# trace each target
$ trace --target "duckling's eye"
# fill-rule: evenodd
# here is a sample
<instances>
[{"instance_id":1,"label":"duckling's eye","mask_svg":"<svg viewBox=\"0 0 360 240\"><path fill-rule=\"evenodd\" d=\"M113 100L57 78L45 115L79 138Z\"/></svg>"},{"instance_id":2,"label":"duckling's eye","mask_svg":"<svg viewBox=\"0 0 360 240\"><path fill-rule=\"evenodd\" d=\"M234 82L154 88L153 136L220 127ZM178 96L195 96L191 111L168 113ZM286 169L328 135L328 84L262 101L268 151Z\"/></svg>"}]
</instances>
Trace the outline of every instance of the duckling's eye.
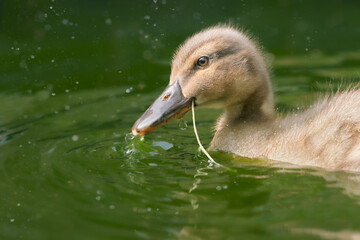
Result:
<instances>
[{"instance_id":1,"label":"duckling's eye","mask_svg":"<svg viewBox=\"0 0 360 240\"><path fill-rule=\"evenodd\" d=\"M204 67L208 65L209 63L209 57L207 56L204 56L200 57L197 61L197 65L201 67Z\"/></svg>"}]
</instances>

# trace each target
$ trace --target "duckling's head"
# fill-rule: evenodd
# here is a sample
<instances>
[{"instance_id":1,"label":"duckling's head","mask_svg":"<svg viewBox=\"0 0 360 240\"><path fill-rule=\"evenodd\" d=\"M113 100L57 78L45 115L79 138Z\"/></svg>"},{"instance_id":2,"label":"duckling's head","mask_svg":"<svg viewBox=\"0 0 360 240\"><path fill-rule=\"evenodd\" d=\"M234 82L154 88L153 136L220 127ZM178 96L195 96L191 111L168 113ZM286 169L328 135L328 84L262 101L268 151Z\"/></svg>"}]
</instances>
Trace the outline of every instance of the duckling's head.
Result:
<instances>
[{"instance_id":1,"label":"duckling's head","mask_svg":"<svg viewBox=\"0 0 360 240\"><path fill-rule=\"evenodd\" d=\"M271 117L273 113L273 97L269 75L260 50L252 40L243 33L232 27L222 25L209 28L191 37L178 49L173 58L169 85L148 109L136 122L133 127L133 135L145 135L175 117L180 117L191 109L191 103L194 99L196 106L212 106L225 108L228 116L233 119L242 117L259 115Z\"/></svg>"}]
</instances>

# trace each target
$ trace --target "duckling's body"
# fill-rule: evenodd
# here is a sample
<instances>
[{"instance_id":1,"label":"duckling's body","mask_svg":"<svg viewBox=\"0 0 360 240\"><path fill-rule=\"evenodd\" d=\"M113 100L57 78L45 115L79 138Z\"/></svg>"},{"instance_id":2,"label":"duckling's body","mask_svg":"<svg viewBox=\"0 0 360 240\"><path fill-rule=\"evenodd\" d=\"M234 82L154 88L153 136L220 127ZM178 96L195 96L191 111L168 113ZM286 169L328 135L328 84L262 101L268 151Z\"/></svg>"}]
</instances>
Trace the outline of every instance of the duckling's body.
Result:
<instances>
[{"instance_id":1,"label":"duckling's body","mask_svg":"<svg viewBox=\"0 0 360 240\"><path fill-rule=\"evenodd\" d=\"M271 119L264 121L260 119L241 119L234 121L230 121L224 116L221 117L216 127L216 132L211 144L211 148L215 148L242 156L253 158L264 158L292 163L300 165L316 166L331 169L338 169L360 171L360 90L354 90L337 94L330 99L327 98L318 102L312 107L304 112L290 115L283 119Z\"/></svg>"},{"instance_id":2,"label":"duckling's body","mask_svg":"<svg viewBox=\"0 0 360 240\"><path fill-rule=\"evenodd\" d=\"M349 90L318 102L311 108L304 112L294 114L282 119L275 119L272 88L268 72L259 48L251 39L241 32L231 27L225 26L215 26L199 33L188 39L177 51L173 60L169 86L165 90L154 103L133 126L133 134L138 135L144 135L165 123L174 117L181 115L189 110L191 101L195 101L197 106L208 105L224 108L225 112L218 120L216 127L216 132L210 147L251 158L264 158L302 165L315 166L331 169L339 169L360 171L360 90Z\"/></svg>"}]
</instances>

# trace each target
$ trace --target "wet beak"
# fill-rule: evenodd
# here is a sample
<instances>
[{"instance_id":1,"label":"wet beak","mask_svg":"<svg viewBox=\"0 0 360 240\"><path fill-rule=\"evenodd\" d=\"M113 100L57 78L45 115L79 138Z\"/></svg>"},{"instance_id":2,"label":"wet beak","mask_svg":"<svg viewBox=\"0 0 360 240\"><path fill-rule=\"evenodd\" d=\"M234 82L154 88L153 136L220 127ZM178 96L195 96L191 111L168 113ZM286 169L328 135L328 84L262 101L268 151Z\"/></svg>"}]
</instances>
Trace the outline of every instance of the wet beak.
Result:
<instances>
[{"instance_id":1,"label":"wet beak","mask_svg":"<svg viewBox=\"0 0 360 240\"><path fill-rule=\"evenodd\" d=\"M174 84L168 86L158 98L154 102L135 123L132 128L132 132L135 136L139 135L143 136L163 125L172 119L176 117L180 118L187 112L191 109L192 98L186 98L184 97L180 86L177 80Z\"/></svg>"}]
</instances>

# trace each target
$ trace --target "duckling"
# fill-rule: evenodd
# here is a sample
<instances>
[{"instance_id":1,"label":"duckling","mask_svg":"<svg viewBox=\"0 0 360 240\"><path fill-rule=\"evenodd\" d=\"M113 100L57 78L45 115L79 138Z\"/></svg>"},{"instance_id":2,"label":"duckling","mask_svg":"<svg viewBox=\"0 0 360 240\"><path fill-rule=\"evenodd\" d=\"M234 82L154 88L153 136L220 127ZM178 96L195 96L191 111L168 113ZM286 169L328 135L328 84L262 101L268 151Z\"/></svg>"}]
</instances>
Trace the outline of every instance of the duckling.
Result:
<instances>
[{"instance_id":1,"label":"duckling","mask_svg":"<svg viewBox=\"0 0 360 240\"><path fill-rule=\"evenodd\" d=\"M214 137L209 148L233 153L240 156L252 158L263 158L291 163L306 166L313 166L335 170L343 170L360 171L360 90L352 89L336 94L331 98L327 97L319 101L307 110L299 114L290 115L284 118L276 118L274 110L273 92L268 70L261 50L253 40L244 33L231 26L219 25L204 30L186 40L175 53L173 58L169 84L164 91L135 123L132 129L133 135L145 135L174 118L182 116L191 109L191 103L195 100L195 106L206 106L219 107L225 109L216 124Z\"/></svg>"}]
</instances>

